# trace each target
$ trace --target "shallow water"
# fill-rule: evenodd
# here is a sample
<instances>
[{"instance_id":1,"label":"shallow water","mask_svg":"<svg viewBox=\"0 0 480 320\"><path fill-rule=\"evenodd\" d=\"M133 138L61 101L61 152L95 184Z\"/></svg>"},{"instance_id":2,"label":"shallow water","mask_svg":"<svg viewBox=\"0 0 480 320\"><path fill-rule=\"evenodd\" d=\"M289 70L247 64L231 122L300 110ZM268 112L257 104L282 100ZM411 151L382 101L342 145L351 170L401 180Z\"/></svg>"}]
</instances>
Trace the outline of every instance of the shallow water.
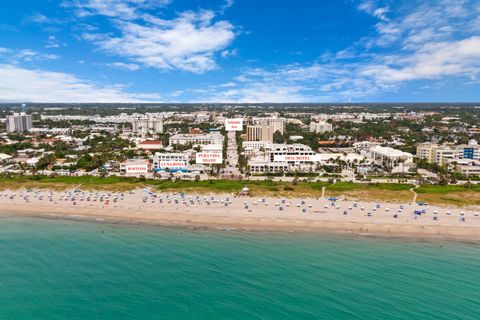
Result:
<instances>
[{"instance_id":1,"label":"shallow water","mask_svg":"<svg viewBox=\"0 0 480 320\"><path fill-rule=\"evenodd\" d=\"M302 233L249 232L199 230L26 218L2 218L0 222L0 319L480 319L480 246L450 242L403 241Z\"/></svg>"}]
</instances>

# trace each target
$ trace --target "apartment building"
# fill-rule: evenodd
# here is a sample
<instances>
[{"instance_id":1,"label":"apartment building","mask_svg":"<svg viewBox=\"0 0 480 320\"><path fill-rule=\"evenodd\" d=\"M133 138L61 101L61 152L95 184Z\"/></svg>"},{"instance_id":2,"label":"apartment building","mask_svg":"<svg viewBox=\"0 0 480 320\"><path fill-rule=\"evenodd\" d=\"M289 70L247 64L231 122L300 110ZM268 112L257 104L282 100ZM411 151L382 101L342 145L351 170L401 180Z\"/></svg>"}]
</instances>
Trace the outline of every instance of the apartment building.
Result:
<instances>
[{"instance_id":1,"label":"apartment building","mask_svg":"<svg viewBox=\"0 0 480 320\"><path fill-rule=\"evenodd\" d=\"M274 129L272 126L264 125L249 125L251 126L247 126L247 141L264 141L273 142L273 139Z\"/></svg>"},{"instance_id":2,"label":"apartment building","mask_svg":"<svg viewBox=\"0 0 480 320\"><path fill-rule=\"evenodd\" d=\"M259 125L263 127L267 126L271 127L272 133L272 135L277 131L284 135L286 123L286 119L284 118L271 117L269 118L253 118L252 121L254 125Z\"/></svg>"},{"instance_id":3,"label":"apartment building","mask_svg":"<svg viewBox=\"0 0 480 320\"><path fill-rule=\"evenodd\" d=\"M6 129L8 133L12 133L14 132L18 133L22 133L31 129L32 127L32 116L28 114L21 112L23 113L15 113L12 115L8 115L6 118Z\"/></svg>"},{"instance_id":4,"label":"apartment building","mask_svg":"<svg viewBox=\"0 0 480 320\"><path fill-rule=\"evenodd\" d=\"M205 134L178 134L174 135L169 138L169 145L184 145L191 144L195 145L218 144L222 144L223 146L224 137L221 133L217 132L213 132Z\"/></svg>"},{"instance_id":5,"label":"apartment building","mask_svg":"<svg viewBox=\"0 0 480 320\"><path fill-rule=\"evenodd\" d=\"M320 133L331 132L333 129L333 125L325 121L322 121L317 123L315 122L311 122L310 125L310 130L311 132Z\"/></svg>"},{"instance_id":6,"label":"apartment building","mask_svg":"<svg viewBox=\"0 0 480 320\"><path fill-rule=\"evenodd\" d=\"M187 156L183 153L155 153L153 160L153 167L155 171L181 171L186 170L188 162Z\"/></svg>"}]
</instances>

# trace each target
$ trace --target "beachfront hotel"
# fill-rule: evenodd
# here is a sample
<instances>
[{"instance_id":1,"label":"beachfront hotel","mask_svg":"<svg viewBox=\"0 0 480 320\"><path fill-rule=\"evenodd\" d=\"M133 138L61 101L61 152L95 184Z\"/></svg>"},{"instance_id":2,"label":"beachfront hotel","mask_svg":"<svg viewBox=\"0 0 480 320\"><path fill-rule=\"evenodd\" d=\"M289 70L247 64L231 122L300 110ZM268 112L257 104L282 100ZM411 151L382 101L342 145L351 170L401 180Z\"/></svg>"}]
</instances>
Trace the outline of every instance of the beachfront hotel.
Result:
<instances>
[{"instance_id":1,"label":"beachfront hotel","mask_svg":"<svg viewBox=\"0 0 480 320\"><path fill-rule=\"evenodd\" d=\"M156 152L153 158L153 169L156 171L177 170L186 170L187 164L188 166L188 161L187 156L183 153L162 153Z\"/></svg>"}]
</instances>

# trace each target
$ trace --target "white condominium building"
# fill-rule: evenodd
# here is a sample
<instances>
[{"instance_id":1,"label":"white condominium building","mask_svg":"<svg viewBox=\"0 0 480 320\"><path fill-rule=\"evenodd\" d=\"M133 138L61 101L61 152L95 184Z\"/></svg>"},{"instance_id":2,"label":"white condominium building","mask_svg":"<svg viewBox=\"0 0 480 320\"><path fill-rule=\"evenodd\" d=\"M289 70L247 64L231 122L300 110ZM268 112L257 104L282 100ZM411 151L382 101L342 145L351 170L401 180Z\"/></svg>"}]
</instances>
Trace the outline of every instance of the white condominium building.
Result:
<instances>
[{"instance_id":1,"label":"white condominium building","mask_svg":"<svg viewBox=\"0 0 480 320\"><path fill-rule=\"evenodd\" d=\"M171 169L181 169L186 168L188 163L186 154L181 153L155 153L153 160L153 166L156 171L160 170Z\"/></svg>"},{"instance_id":2,"label":"white condominium building","mask_svg":"<svg viewBox=\"0 0 480 320\"><path fill-rule=\"evenodd\" d=\"M218 132L213 132L206 134L178 134L174 135L169 138L169 145L182 145L191 144L196 145L196 144L200 145L211 144L219 144L223 145L224 136Z\"/></svg>"},{"instance_id":3,"label":"white condominium building","mask_svg":"<svg viewBox=\"0 0 480 320\"><path fill-rule=\"evenodd\" d=\"M275 162L275 156L292 155L304 155L313 156L316 154L310 147L303 144L275 144L271 143L265 147L266 158L271 162ZM289 163L296 164L303 163L303 161L289 161Z\"/></svg>"},{"instance_id":4,"label":"white condominium building","mask_svg":"<svg viewBox=\"0 0 480 320\"><path fill-rule=\"evenodd\" d=\"M480 159L480 147L475 140L471 140L468 144L459 145L455 146L449 145L440 145L433 143L422 143L417 146L417 157L425 160L431 163L435 163L439 165L445 165L449 160L456 159L469 159L476 160Z\"/></svg>"},{"instance_id":5,"label":"white condominium building","mask_svg":"<svg viewBox=\"0 0 480 320\"><path fill-rule=\"evenodd\" d=\"M318 123L312 122L310 124L310 131L313 132L320 133L331 132L333 129L333 125L327 122L323 121Z\"/></svg>"},{"instance_id":6,"label":"white condominium building","mask_svg":"<svg viewBox=\"0 0 480 320\"><path fill-rule=\"evenodd\" d=\"M468 177L471 176L480 176L480 162L479 160L467 159L452 159L448 161L448 166L450 167L451 166L457 172L463 175Z\"/></svg>"},{"instance_id":7,"label":"white condominium building","mask_svg":"<svg viewBox=\"0 0 480 320\"><path fill-rule=\"evenodd\" d=\"M6 118L6 129L8 133L16 132L19 133L30 130L32 127L32 116L28 114L22 113L15 113L12 115L8 115Z\"/></svg>"},{"instance_id":8,"label":"white condominium building","mask_svg":"<svg viewBox=\"0 0 480 320\"><path fill-rule=\"evenodd\" d=\"M315 152L311 150L311 148L302 144L279 144L269 143L262 146L253 144L247 147L260 147L264 149L264 151L259 153L259 155L249 160L248 165L249 171L253 173L274 172L287 172L296 169L301 169L302 166L310 167L315 164L311 161L302 161L301 157L297 160L280 161L278 156L283 156L287 155L292 156L315 156ZM256 152L252 152L253 155Z\"/></svg>"},{"instance_id":9,"label":"white condominium building","mask_svg":"<svg viewBox=\"0 0 480 320\"><path fill-rule=\"evenodd\" d=\"M149 134L162 133L164 129L163 126L163 118L150 115L146 116L136 117L131 121L132 127L132 132L139 134Z\"/></svg>"},{"instance_id":10,"label":"white condominium building","mask_svg":"<svg viewBox=\"0 0 480 320\"><path fill-rule=\"evenodd\" d=\"M444 146L433 143L428 142L426 143L422 143L418 145L417 144L416 155L418 158L423 159L430 163L435 163L439 165L445 165L449 159L454 159L456 153L455 149L451 146Z\"/></svg>"},{"instance_id":11,"label":"white condominium building","mask_svg":"<svg viewBox=\"0 0 480 320\"><path fill-rule=\"evenodd\" d=\"M456 156L460 159L480 159L480 145L478 145L477 141L473 139L471 140L470 140L468 144L459 145L455 147L456 152Z\"/></svg>"},{"instance_id":12,"label":"white condominium building","mask_svg":"<svg viewBox=\"0 0 480 320\"><path fill-rule=\"evenodd\" d=\"M413 163L413 155L407 152L404 152L400 150L388 147L376 146L371 148L370 148L368 152L370 157L371 158L381 163L385 163L394 164L394 162Z\"/></svg>"}]
</instances>

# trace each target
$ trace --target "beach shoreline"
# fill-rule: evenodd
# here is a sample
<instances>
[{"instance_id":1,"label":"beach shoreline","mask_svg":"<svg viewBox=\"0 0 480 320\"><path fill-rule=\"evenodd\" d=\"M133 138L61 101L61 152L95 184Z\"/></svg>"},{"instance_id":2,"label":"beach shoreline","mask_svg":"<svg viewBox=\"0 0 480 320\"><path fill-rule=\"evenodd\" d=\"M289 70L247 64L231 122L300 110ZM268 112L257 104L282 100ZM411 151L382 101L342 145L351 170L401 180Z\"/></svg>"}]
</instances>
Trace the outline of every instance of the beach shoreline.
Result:
<instances>
[{"instance_id":1,"label":"beach shoreline","mask_svg":"<svg viewBox=\"0 0 480 320\"><path fill-rule=\"evenodd\" d=\"M111 223L155 225L199 229L208 228L222 230L309 232L395 238L414 238L464 241L480 243L480 218L477 211L471 211L454 209L446 215L445 208L431 207L421 217L416 217L409 212L415 209L417 204L376 203L337 199L334 203L327 199L240 198L229 195L217 196L166 194L154 194L139 190L132 194L126 194L117 202L99 203L87 202L82 197L93 197L95 193L73 190L63 192L29 191L18 191L5 192L0 199L0 214L16 216L93 221ZM95 196L120 199L120 194L98 192ZM397 217L392 216L398 211L393 207L399 207ZM52 201L45 201L46 197L51 197ZM65 197L69 200L59 201ZM438 219L433 219L434 214ZM10 199L14 193L14 199Z\"/></svg>"}]
</instances>

